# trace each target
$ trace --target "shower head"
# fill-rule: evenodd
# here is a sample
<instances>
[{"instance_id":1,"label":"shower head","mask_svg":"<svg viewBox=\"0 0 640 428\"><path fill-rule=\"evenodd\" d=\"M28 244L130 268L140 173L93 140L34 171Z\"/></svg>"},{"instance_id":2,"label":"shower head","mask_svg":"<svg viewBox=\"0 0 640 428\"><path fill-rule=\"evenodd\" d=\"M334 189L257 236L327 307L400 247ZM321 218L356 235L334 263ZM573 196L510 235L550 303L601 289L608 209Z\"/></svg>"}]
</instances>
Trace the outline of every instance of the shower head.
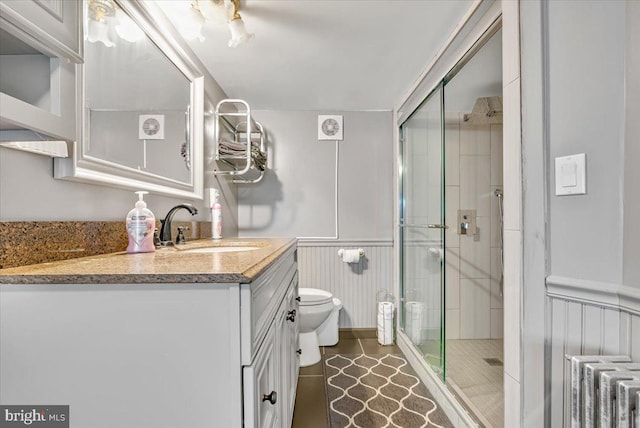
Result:
<instances>
[{"instance_id":1,"label":"shower head","mask_svg":"<svg viewBox=\"0 0 640 428\"><path fill-rule=\"evenodd\" d=\"M498 188L494 190L494 196L499 197L497 198L501 198L503 197L503 193L501 189Z\"/></svg>"},{"instance_id":2,"label":"shower head","mask_svg":"<svg viewBox=\"0 0 640 428\"><path fill-rule=\"evenodd\" d=\"M464 116L464 120L469 122L473 125L494 124L503 124L503 113L502 96L494 96L492 97L481 97L477 99L471 113Z\"/></svg>"}]
</instances>

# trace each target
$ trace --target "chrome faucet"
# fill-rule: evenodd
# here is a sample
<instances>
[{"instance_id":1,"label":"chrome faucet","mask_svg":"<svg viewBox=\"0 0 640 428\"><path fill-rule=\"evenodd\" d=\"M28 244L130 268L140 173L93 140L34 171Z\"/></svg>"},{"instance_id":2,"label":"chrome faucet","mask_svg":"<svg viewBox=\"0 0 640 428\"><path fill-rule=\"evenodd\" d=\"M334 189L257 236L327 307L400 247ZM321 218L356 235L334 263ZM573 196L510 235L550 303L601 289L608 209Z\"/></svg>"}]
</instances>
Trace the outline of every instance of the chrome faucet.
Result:
<instances>
[{"instance_id":1,"label":"chrome faucet","mask_svg":"<svg viewBox=\"0 0 640 428\"><path fill-rule=\"evenodd\" d=\"M161 244L172 243L171 230L171 225L172 219L176 211L183 208L189 211L192 215L196 215L198 212L196 208L192 205L187 203L183 203L175 206L169 210L164 220L161 220L161 224L160 237Z\"/></svg>"}]
</instances>

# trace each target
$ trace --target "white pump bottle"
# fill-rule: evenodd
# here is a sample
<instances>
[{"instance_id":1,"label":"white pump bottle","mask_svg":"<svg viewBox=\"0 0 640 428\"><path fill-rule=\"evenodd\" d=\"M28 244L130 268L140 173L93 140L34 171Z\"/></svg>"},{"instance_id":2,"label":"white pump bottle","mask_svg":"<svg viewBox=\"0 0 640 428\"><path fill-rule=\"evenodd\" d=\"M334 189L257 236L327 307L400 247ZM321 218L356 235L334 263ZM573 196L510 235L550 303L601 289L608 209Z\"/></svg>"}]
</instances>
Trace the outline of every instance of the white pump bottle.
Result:
<instances>
[{"instance_id":1,"label":"white pump bottle","mask_svg":"<svg viewBox=\"0 0 640 428\"><path fill-rule=\"evenodd\" d=\"M222 208L220 203L218 202L219 192L217 189L211 188L210 191L211 215L212 221L212 239L222 239Z\"/></svg>"}]
</instances>

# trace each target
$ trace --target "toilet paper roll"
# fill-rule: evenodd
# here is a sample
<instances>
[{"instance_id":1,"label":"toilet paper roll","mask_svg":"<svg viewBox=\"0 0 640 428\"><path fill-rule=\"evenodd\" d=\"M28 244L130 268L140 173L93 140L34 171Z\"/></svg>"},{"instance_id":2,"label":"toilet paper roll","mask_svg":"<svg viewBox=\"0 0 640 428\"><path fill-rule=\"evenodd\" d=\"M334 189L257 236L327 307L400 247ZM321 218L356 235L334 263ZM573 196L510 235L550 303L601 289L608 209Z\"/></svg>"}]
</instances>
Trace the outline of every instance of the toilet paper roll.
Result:
<instances>
[{"instance_id":1,"label":"toilet paper roll","mask_svg":"<svg viewBox=\"0 0 640 428\"><path fill-rule=\"evenodd\" d=\"M341 253L342 261L346 263L358 263L360 259L360 250L358 249L347 249L345 250L341 250Z\"/></svg>"},{"instance_id":2,"label":"toilet paper roll","mask_svg":"<svg viewBox=\"0 0 640 428\"><path fill-rule=\"evenodd\" d=\"M394 308L394 304L391 302L379 302L378 305L378 313L382 314L385 318L389 317L393 317Z\"/></svg>"},{"instance_id":3,"label":"toilet paper roll","mask_svg":"<svg viewBox=\"0 0 640 428\"><path fill-rule=\"evenodd\" d=\"M382 345L389 345L393 344L394 330L394 313L395 305L391 302L378 302L378 309L377 322L378 332L377 330L378 343Z\"/></svg>"},{"instance_id":4,"label":"toilet paper roll","mask_svg":"<svg viewBox=\"0 0 640 428\"><path fill-rule=\"evenodd\" d=\"M407 302L405 306L406 311L405 318L405 331L414 344L420 344L422 340L421 334L422 328L423 308L423 304L420 302Z\"/></svg>"}]
</instances>

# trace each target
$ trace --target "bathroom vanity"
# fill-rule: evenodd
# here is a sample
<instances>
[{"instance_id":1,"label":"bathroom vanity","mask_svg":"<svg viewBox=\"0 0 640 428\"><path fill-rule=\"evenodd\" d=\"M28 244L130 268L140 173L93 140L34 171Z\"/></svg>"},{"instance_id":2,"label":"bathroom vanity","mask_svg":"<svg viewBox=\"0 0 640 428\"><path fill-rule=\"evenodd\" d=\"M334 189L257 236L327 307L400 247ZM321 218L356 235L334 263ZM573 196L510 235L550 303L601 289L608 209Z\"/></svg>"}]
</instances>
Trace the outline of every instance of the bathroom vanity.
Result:
<instances>
[{"instance_id":1,"label":"bathroom vanity","mask_svg":"<svg viewBox=\"0 0 640 428\"><path fill-rule=\"evenodd\" d=\"M288 239L195 241L179 248L168 248L145 254L120 253L0 270L0 393L3 405L70 405L70 426L81 427L290 427L292 419L299 365L298 342L296 241Z\"/></svg>"}]
</instances>

